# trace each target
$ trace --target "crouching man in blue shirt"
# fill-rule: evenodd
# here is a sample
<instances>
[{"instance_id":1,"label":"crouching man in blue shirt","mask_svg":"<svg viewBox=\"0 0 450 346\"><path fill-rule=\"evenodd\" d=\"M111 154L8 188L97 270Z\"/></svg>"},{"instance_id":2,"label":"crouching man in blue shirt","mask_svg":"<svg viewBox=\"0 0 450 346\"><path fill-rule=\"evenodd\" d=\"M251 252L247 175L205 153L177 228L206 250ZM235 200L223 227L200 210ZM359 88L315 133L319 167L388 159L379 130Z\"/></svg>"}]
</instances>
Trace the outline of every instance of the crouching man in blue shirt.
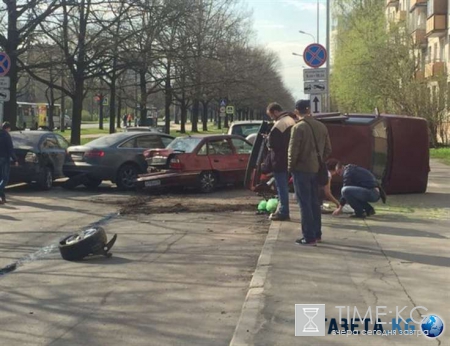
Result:
<instances>
[{"instance_id":1,"label":"crouching man in blue shirt","mask_svg":"<svg viewBox=\"0 0 450 346\"><path fill-rule=\"evenodd\" d=\"M375 210L368 202L377 202L383 193L383 200L385 197L375 176L367 169L351 164L344 166L338 161L335 171L331 171L332 176L336 174L343 177L343 186L341 193L340 205L333 213L334 217L340 215L345 204L348 203L354 209L355 214L350 217L359 218L364 218L370 216L375 215Z\"/></svg>"}]
</instances>

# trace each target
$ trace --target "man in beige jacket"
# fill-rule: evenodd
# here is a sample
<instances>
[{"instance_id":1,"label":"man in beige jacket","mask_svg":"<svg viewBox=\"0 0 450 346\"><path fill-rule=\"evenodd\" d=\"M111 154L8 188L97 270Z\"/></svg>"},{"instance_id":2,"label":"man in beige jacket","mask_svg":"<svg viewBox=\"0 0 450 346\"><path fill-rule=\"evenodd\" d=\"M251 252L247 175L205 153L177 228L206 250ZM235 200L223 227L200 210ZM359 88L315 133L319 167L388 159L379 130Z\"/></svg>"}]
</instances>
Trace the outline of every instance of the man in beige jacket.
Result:
<instances>
[{"instance_id":1,"label":"man in beige jacket","mask_svg":"<svg viewBox=\"0 0 450 346\"><path fill-rule=\"evenodd\" d=\"M319 187L317 179L317 174L319 170L319 163L316 151L316 141L318 149L323 161L327 159L331 153L331 145L328 131L325 125L310 116L310 100L301 100L296 102L295 111L300 121L292 128L288 154L288 170L292 173L296 195L301 211L301 220L303 237L296 240L296 244L316 246L317 242L321 242L322 233L321 230L321 213L319 197Z\"/></svg>"}]
</instances>

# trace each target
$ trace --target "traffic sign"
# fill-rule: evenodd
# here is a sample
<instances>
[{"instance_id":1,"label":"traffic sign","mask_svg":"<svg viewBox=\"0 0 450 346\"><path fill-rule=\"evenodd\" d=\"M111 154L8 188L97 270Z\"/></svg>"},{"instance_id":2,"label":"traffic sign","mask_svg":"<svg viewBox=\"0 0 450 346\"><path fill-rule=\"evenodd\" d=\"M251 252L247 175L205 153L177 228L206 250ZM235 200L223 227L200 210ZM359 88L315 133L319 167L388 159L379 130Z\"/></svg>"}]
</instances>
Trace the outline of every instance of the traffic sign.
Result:
<instances>
[{"instance_id":1,"label":"traffic sign","mask_svg":"<svg viewBox=\"0 0 450 346\"><path fill-rule=\"evenodd\" d=\"M312 113L321 113L322 111L322 98L320 94L311 94L310 96L310 100L312 107Z\"/></svg>"},{"instance_id":2,"label":"traffic sign","mask_svg":"<svg viewBox=\"0 0 450 346\"><path fill-rule=\"evenodd\" d=\"M316 81L314 82L305 82L304 85L304 93L307 94L323 94L327 93L327 83L322 81Z\"/></svg>"},{"instance_id":3,"label":"traffic sign","mask_svg":"<svg viewBox=\"0 0 450 346\"><path fill-rule=\"evenodd\" d=\"M219 116L222 118L223 118L227 115L226 114L225 112L221 112Z\"/></svg>"},{"instance_id":4,"label":"traffic sign","mask_svg":"<svg viewBox=\"0 0 450 346\"><path fill-rule=\"evenodd\" d=\"M0 102L6 102L10 100L10 91L7 89L0 89Z\"/></svg>"},{"instance_id":5,"label":"traffic sign","mask_svg":"<svg viewBox=\"0 0 450 346\"><path fill-rule=\"evenodd\" d=\"M221 106L220 109L220 113L225 113L226 111L226 107L225 106Z\"/></svg>"},{"instance_id":6,"label":"traffic sign","mask_svg":"<svg viewBox=\"0 0 450 346\"><path fill-rule=\"evenodd\" d=\"M306 81L311 81L326 80L326 74L327 76L326 69L327 68L318 68L314 69L304 69L303 72L303 79L306 83Z\"/></svg>"},{"instance_id":7,"label":"traffic sign","mask_svg":"<svg viewBox=\"0 0 450 346\"><path fill-rule=\"evenodd\" d=\"M0 52L0 77L3 76L5 76L9 71L11 66L11 62L9 56L4 52Z\"/></svg>"},{"instance_id":8,"label":"traffic sign","mask_svg":"<svg viewBox=\"0 0 450 346\"><path fill-rule=\"evenodd\" d=\"M303 55L305 63L309 66L313 68L317 68L322 66L326 62L327 58L327 52L325 48L321 45L317 43L313 43L315 44L311 44L305 48Z\"/></svg>"},{"instance_id":9,"label":"traffic sign","mask_svg":"<svg viewBox=\"0 0 450 346\"><path fill-rule=\"evenodd\" d=\"M226 114L232 115L233 113L234 115L234 106L227 106L226 109Z\"/></svg>"},{"instance_id":10,"label":"traffic sign","mask_svg":"<svg viewBox=\"0 0 450 346\"><path fill-rule=\"evenodd\" d=\"M0 89L9 89L10 87L10 77L0 77Z\"/></svg>"},{"instance_id":11,"label":"traffic sign","mask_svg":"<svg viewBox=\"0 0 450 346\"><path fill-rule=\"evenodd\" d=\"M224 99L223 98L220 102L220 106L223 107L225 107L227 105L227 101Z\"/></svg>"}]
</instances>

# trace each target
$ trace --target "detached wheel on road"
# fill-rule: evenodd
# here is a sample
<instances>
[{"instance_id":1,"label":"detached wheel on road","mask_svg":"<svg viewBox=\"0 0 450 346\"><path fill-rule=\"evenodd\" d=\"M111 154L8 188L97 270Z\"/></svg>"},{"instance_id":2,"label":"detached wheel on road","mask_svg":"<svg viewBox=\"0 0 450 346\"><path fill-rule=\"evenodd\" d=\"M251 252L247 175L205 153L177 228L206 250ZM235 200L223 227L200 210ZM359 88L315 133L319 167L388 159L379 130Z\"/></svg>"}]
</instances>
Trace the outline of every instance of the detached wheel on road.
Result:
<instances>
[{"instance_id":1,"label":"detached wheel on road","mask_svg":"<svg viewBox=\"0 0 450 346\"><path fill-rule=\"evenodd\" d=\"M216 189L218 182L217 176L214 172L210 171L205 171L200 174L199 181L200 187L200 191L204 193L208 193L212 192Z\"/></svg>"},{"instance_id":2,"label":"detached wheel on road","mask_svg":"<svg viewBox=\"0 0 450 346\"><path fill-rule=\"evenodd\" d=\"M120 190L133 190L135 187L135 182L137 178L138 174L138 168L135 166L130 164L126 164L119 168L117 176L117 180L116 183Z\"/></svg>"},{"instance_id":3,"label":"detached wheel on road","mask_svg":"<svg viewBox=\"0 0 450 346\"><path fill-rule=\"evenodd\" d=\"M86 179L83 183L84 186L89 189L96 189L102 182L102 180L101 179L87 178Z\"/></svg>"},{"instance_id":4,"label":"detached wheel on road","mask_svg":"<svg viewBox=\"0 0 450 346\"><path fill-rule=\"evenodd\" d=\"M37 180L37 185L40 189L45 190L49 190L52 188L53 184L53 173L51 168L49 167L44 167L41 172L39 177Z\"/></svg>"},{"instance_id":5,"label":"detached wheel on road","mask_svg":"<svg viewBox=\"0 0 450 346\"><path fill-rule=\"evenodd\" d=\"M91 254L99 254L104 252L104 248L107 242L107 237L103 228L99 227L94 227L76 234L68 235L59 242L59 248L62 258L69 261L73 261L80 260Z\"/></svg>"}]
</instances>

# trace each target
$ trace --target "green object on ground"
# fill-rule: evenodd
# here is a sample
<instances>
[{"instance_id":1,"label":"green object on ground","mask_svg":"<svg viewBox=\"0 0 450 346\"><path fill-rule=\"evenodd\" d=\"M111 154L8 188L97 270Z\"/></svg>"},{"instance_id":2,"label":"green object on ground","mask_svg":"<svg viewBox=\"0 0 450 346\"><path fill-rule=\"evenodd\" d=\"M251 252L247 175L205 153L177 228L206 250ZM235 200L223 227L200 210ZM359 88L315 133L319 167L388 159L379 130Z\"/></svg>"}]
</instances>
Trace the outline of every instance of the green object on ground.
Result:
<instances>
[{"instance_id":1,"label":"green object on ground","mask_svg":"<svg viewBox=\"0 0 450 346\"><path fill-rule=\"evenodd\" d=\"M266 210L270 213L274 213L276 211L278 204L278 199L274 198L268 200L266 206Z\"/></svg>"},{"instance_id":2,"label":"green object on ground","mask_svg":"<svg viewBox=\"0 0 450 346\"><path fill-rule=\"evenodd\" d=\"M257 209L259 211L266 211L267 203L267 201L265 200L263 200L259 202Z\"/></svg>"}]
</instances>

